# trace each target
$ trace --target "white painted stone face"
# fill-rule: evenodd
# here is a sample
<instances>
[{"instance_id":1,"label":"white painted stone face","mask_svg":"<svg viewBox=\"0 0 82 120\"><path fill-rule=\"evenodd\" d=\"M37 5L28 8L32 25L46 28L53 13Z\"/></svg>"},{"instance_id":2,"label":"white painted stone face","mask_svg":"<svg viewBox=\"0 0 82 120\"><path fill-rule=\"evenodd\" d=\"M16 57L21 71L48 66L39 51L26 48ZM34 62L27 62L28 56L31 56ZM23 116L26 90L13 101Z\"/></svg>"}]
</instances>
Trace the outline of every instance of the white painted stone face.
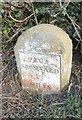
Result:
<instances>
[{"instance_id":1,"label":"white painted stone face","mask_svg":"<svg viewBox=\"0 0 82 120\"><path fill-rule=\"evenodd\" d=\"M49 93L52 92L58 92L69 83L69 79L71 70L72 52L72 44L70 39L66 33L62 30L59 28L55 26L46 24L41 24L43 25L39 25L32 28L23 33L19 38L17 42L14 50L17 64L18 70L20 74L21 78L22 87L24 88L36 90L43 92ZM67 40L69 42L68 45L67 44ZM64 36L63 38L61 35L61 34ZM69 45L70 45L69 47L67 46ZM60 37L59 35L60 32Z\"/></svg>"},{"instance_id":2,"label":"white painted stone face","mask_svg":"<svg viewBox=\"0 0 82 120\"><path fill-rule=\"evenodd\" d=\"M35 84L38 83L39 85L39 86L43 87L43 83L44 85L45 83L50 86L55 85L53 86L57 86L60 90L60 78L61 70L60 65L61 61L61 57L60 55L50 54L45 54L35 53L29 52L19 51L20 64L21 70L22 80L28 80L29 78L29 74L31 77L31 81L35 83Z\"/></svg>"}]
</instances>

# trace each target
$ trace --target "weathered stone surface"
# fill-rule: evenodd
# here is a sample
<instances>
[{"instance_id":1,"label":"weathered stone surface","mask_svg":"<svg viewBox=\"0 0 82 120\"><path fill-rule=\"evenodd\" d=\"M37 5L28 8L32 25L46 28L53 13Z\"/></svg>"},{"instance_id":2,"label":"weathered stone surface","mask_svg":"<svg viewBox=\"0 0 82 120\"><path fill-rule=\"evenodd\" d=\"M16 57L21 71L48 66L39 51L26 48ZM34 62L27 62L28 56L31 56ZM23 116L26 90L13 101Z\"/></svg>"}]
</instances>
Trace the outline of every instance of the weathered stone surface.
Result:
<instances>
[{"instance_id":1,"label":"weathered stone surface","mask_svg":"<svg viewBox=\"0 0 82 120\"><path fill-rule=\"evenodd\" d=\"M48 24L42 24L37 26L36 26L29 29L22 34L19 38L15 46L14 50L17 64L18 70L21 76L21 79L22 85L24 88L28 88L44 92L49 92L47 93L54 92L58 92L62 90L69 82L70 75L71 71L72 57L72 44L71 40L66 32L65 32L60 28L56 26Z\"/></svg>"}]
</instances>

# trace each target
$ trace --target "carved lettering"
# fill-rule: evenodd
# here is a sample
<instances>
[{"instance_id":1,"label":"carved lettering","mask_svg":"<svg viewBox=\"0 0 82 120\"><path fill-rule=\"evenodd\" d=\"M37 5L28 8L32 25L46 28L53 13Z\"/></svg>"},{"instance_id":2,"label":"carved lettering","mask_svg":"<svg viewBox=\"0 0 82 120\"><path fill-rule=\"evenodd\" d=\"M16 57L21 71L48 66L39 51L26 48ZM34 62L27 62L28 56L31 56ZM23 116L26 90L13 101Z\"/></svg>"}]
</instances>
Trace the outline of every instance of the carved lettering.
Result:
<instances>
[{"instance_id":1,"label":"carved lettering","mask_svg":"<svg viewBox=\"0 0 82 120\"><path fill-rule=\"evenodd\" d=\"M60 81L60 71L61 73L60 66L60 56L58 55L48 54L50 55L45 54L31 53L24 53L20 51L19 53L20 57L21 69L22 79L26 79L31 81L32 85L36 86L37 87L43 87L41 86L46 87L46 86L50 89L51 84L55 84L56 85L57 83L59 87ZM52 82L53 81L55 82Z\"/></svg>"}]
</instances>

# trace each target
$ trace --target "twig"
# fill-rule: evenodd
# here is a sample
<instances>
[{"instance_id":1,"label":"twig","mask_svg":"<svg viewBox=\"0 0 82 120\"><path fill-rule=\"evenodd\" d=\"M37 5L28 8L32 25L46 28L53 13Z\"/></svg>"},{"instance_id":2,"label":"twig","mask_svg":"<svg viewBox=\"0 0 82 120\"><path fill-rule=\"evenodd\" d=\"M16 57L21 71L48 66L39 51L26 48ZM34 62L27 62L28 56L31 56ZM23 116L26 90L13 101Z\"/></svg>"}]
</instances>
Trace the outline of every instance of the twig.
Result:
<instances>
[{"instance_id":1,"label":"twig","mask_svg":"<svg viewBox=\"0 0 82 120\"><path fill-rule=\"evenodd\" d=\"M57 16L61 13L59 12L54 15L51 14L49 10L48 11L48 12L50 16L55 18Z\"/></svg>"},{"instance_id":2,"label":"twig","mask_svg":"<svg viewBox=\"0 0 82 120\"><path fill-rule=\"evenodd\" d=\"M50 16L56 18L60 13L59 11L57 14L53 15L50 14ZM55 22L56 20L55 18L54 20L50 22L50 24Z\"/></svg>"},{"instance_id":3,"label":"twig","mask_svg":"<svg viewBox=\"0 0 82 120\"><path fill-rule=\"evenodd\" d=\"M54 103L51 105L62 105L66 103L64 103Z\"/></svg>"},{"instance_id":4,"label":"twig","mask_svg":"<svg viewBox=\"0 0 82 120\"><path fill-rule=\"evenodd\" d=\"M8 118L8 114L9 116L8 112L9 113L16 108L16 105L14 105L9 102L8 104L11 106L9 109L8 108L4 116L4 118Z\"/></svg>"},{"instance_id":5,"label":"twig","mask_svg":"<svg viewBox=\"0 0 82 120\"><path fill-rule=\"evenodd\" d=\"M75 48L76 49L77 49L79 44L80 44L80 41L77 39L76 39L78 42Z\"/></svg>"},{"instance_id":6,"label":"twig","mask_svg":"<svg viewBox=\"0 0 82 120\"><path fill-rule=\"evenodd\" d=\"M59 0L61 10L63 8L62 3L62 2L63 1Z\"/></svg>"},{"instance_id":7,"label":"twig","mask_svg":"<svg viewBox=\"0 0 82 120\"><path fill-rule=\"evenodd\" d=\"M17 5L11 4L12 6L20 9L24 7L24 5L23 3L21 7L21 5Z\"/></svg>"},{"instance_id":8,"label":"twig","mask_svg":"<svg viewBox=\"0 0 82 120\"><path fill-rule=\"evenodd\" d=\"M76 26L80 29L82 28L78 25L78 24L74 22Z\"/></svg>"},{"instance_id":9,"label":"twig","mask_svg":"<svg viewBox=\"0 0 82 120\"><path fill-rule=\"evenodd\" d=\"M76 116L69 114L65 116L67 117L71 117L76 118Z\"/></svg>"},{"instance_id":10,"label":"twig","mask_svg":"<svg viewBox=\"0 0 82 120\"><path fill-rule=\"evenodd\" d=\"M4 119L8 118L9 114L7 113L9 113L15 108L12 107L8 109L7 110L4 116L3 115Z\"/></svg>"},{"instance_id":11,"label":"twig","mask_svg":"<svg viewBox=\"0 0 82 120\"><path fill-rule=\"evenodd\" d=\"M64 8L66 9L69 4L71 1L72 0L67 0L67 3Z\"/></svg>"},{"instance_id":12,"label":"twig","mask_svg":"<svg viewBox=\"0 0 82 120\"><path fill-rule=\"evenodd\" d=\"M6 43L7 43L13 40L14 37L20 32L24 30L25 30L25 28L21 29L18 28L16 32L8 41L2 42L3 44Z\"/></svg>"},{"instance_id":13,"label":"twig","mask_svg":"<svg viewBox=\"0 0 82 120\"><path fill-rule=\"evenodd\" d=\"M12 97L0 96L0 98L5 99L17 100L19 100L19 98L13 97Z\"/></svg>"},{"instance_id":14,"label":"twig","mask_svg":"<svg viewBox=\"0 0 82 120\"><path fill-rule=\"evenodd\" d=\"M78 31L75 25L74 19L73 21L67 12L66 13L67 17L68 17L72 24L80 40L81 41L82 41L81 38L81 36L80 36Z\"/></svg>"},{"instance_id":15,"label":"twig","mask_svg":"<svg viewBox=\"0 0 82 120\"><path fill-rule=\"evenodd\" d=\"M38 25L38 21L36 15L33 4L32 2L31 5L32 3L32 7L35 19L36 24Z\"/></svg>"},{"instance_id":16,"label":"twig","mask_svg":"<svg viewBox=\"0 0 82 120\"><path fill-rule=\"evenodd\" d=\"M71 88L73 85L71 82L68 88L68 93L69 93Z\"/></svg>"},{"instance_id":17,"label":"twig","mask_svg":"<svg viewBox=\"0 0 82 120\"><path fill-rule=\"evenodd\" d=\"M51 24L53 23L56 22L56 19L54 19L54 20L49 23Z\"/></svg>"},{"instance_id":18,"label":"twig","mask_svg":"<svg viewBox=\"0 0 82 120\"><path fill-rule=\"evenodd\" d=\"M75 4L76 3L71 0L71 2L79 11L80 9L80 7L79 7Z\"/></svg>"},{"instance_id":19,"label":"twig","mask_svg":"<svg viewBox=\"0 0 82 120\"><path fill-rule=\"evenodd\" d=\"M10 18L16 22L20 23L25 22L25 21L30 19L34 14L33 12L30 16L27 17L23 20L18 20L12 17L11 12L10 10L9 14Z\"/></svg>"},{"instance_id":20,"label":"twig","mask_svg":"<svg viewBox=\"0 0 82 120\"><path fill-rule=\"evenodd\" d=\"M1 71L0 69L0 74L6 69L9 64L9 62Z\"/></svg>"}]
</instances>

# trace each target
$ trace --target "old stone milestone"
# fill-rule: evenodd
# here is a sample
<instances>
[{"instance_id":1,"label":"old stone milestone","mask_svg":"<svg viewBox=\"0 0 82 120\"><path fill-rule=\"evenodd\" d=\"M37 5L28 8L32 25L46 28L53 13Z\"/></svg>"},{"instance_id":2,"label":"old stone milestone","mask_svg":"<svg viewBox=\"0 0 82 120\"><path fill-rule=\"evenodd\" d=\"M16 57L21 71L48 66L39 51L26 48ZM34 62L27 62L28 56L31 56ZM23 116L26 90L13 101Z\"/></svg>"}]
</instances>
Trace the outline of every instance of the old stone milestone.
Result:
<instances>
[{"instance_id":1,"label":"old stone milestone","mask_svg":"<svg viewBox=\"0 0 82 120\"><path fill-rule=\"evenodd\" d=\"M67 33L65 32L60 28L56 26L48 24L42 24L35 26L27 30L19 37L14 49L14 51L16 59L17 67L21 77L22 88L32 89L34 91L40 91L43 93L48 93L55 92L57 93L61 91L69 82L70 75L71 71L72 59L72 42Z\"/></svg>"}]
</instances>

